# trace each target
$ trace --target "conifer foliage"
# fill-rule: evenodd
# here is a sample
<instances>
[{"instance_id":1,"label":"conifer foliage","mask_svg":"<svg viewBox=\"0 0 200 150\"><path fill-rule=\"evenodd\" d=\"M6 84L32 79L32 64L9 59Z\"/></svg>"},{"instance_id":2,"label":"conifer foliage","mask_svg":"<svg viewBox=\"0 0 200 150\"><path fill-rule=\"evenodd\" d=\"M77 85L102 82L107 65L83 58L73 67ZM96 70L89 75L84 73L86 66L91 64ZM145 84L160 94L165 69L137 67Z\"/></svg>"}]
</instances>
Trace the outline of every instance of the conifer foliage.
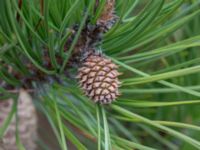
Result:
<instances>
[{"instance_id":1,"label":"conifer foliage","mask_svg":"<svg viewBox=\"0 0 200 150\"><path fill-rule=\"evenodd\" d=\"M200 74L200 55L199 50L200 42L200 0L58 0L11 0L0 0L0 149L12 150L37 149L41 150L54 149L69 150L73 149L84 150L88 149L123 150L139 149L144 150L168 149L173 150L191 150L200 148L199 106L200 100ZM51 132L45 127L41 127L42 123L51 127ZM41 116L45 117L47 121L40 120ZM40 115L36 115L36 109Z\"/></svg>"}]
</instances>

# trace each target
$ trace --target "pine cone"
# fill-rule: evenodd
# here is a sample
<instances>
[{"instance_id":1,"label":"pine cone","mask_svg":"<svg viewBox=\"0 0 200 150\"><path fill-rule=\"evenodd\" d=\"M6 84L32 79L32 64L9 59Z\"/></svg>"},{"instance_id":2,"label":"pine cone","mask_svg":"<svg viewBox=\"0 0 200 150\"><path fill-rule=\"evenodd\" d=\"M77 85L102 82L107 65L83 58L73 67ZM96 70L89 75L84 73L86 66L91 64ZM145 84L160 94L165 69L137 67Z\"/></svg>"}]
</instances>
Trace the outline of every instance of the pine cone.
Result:
<instances>
[{"instance_id":1,"label":"pine cone","mask_svg":"<svg viewBox=\"0 0 200 150\"><path fill-rule=\"evenodd\" d=\"M115 0L106 0L106 3L100 17L99 17L97 21L97 25L99 25L103 27L105 31L105 32L111 28L114 24L116 21L118 17L115 15L114 14L115 4Z\"/></svg>"},{"instance_id":2,"label":"pine cone","mask_svg":"<svg viewBox=\"0 0 200 150\"><path fill-rule=\"evenodd\" d=\"M36 111L33 105L31 98L27 92L23 90L20 90L18 102L18 115L19 123L18 121L19 133L20 139L22 143L27 150L32 150L36 149L36 145L34 141L35 137L36 139L37 126L37 122ZM0 150L17 150L15 134L16 130L16 119L14 115L12 119L12 120L3 137L0 141ZM11 110L13 104L13 100L11 99L8 100L0 101L0 127L2 126L3 122L6 118Z\"/></svg>"},{"instance_id":3,"label":"pine cone","mask_svg":"<svg viewBox=\"0 0 200 150\"><path fill-rule=\"evenodd\" d=\"M117 98L118 94L119 96L118 88L120 84L118 80L118 75L120 75L120 74L116 69L118 68L117 65L113 64L110 59L108 59L102 56L98 55L94 54L96 55L92 55L88 56L80 69L77 77L79 80L80 85L86 95L95 102L99 102L102 104L106 104L110 103Z\"/></svg>"}]
</instances>

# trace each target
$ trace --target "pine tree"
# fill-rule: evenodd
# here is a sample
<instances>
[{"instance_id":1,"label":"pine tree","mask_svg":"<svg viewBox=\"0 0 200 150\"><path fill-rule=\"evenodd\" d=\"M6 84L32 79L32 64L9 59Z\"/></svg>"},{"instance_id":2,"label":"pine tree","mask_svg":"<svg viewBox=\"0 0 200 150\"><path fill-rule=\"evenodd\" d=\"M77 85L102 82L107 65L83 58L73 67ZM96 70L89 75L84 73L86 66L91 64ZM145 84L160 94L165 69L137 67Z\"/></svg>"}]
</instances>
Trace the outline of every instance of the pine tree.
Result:
<instances>
[{"instance_id":1,"label":"pine tree","mask_svg":"<svg viewBox=\"0 0 200 150\"><path fill-rule=\"evenodd\" d=\"M200 149L199 105L200 89L200 49L200 2L195 0L84 0L3 0L0 3L0 139L0 150L48 149L77 150L95 149L102 150L129 150L133 149L150 150L160 149L185 150ZM37 119L44 115L48 123L42 126L44 119ZM35 114L37 109L39 115Z\"/></svg>"}]
</instances>

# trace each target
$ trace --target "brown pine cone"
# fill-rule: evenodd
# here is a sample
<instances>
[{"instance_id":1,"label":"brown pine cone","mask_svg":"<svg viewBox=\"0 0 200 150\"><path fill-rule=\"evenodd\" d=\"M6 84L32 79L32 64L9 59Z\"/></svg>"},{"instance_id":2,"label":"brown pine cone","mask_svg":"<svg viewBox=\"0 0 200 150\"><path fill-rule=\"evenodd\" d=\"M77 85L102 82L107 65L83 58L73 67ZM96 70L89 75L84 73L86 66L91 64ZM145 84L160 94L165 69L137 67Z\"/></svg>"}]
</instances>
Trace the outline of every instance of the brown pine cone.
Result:
<instances>
[{"instance_id":1,"label":"brown pine cone","mask_svg":"<svg viewBox=\"0 0 200 150\"><path fill-rule=\"evenodd\" d=\"M22 90L20 90L18 102L18 120L19 118L18 124L19 134L21 142L27 150L35 150L36 148L35 140L37 133L37 120L36 111L32 102L32 100L30 96L26 91ZM16 118L17 117L13 116L12 120L3 137L0 141L0 150L17 150L15 134L16 128ZM0 127L2 126L3 122L6 118L11 110L13 104L13 100L9 98L9 100L0 101Z\"/></svg>"},{"instance_id":2,"label":"brown pine cone","mask_svg":"<svg viewBox=\"0 0 200 150\"><path fill-rule=\"evenodd\" d=\"M104 57L100 55L94 54L89 56L88 56L83 64L83 65L79 70L77 78L79 79L79 82L81 87L86 95L95 102L99 102L102 104L106 104L110 103L118 97L119 95L118 87L120 86L120 81L119 83L118 77L120 74L117 70L118 66L111 62L111 60Z\"/></svg>"}]
</instances>

